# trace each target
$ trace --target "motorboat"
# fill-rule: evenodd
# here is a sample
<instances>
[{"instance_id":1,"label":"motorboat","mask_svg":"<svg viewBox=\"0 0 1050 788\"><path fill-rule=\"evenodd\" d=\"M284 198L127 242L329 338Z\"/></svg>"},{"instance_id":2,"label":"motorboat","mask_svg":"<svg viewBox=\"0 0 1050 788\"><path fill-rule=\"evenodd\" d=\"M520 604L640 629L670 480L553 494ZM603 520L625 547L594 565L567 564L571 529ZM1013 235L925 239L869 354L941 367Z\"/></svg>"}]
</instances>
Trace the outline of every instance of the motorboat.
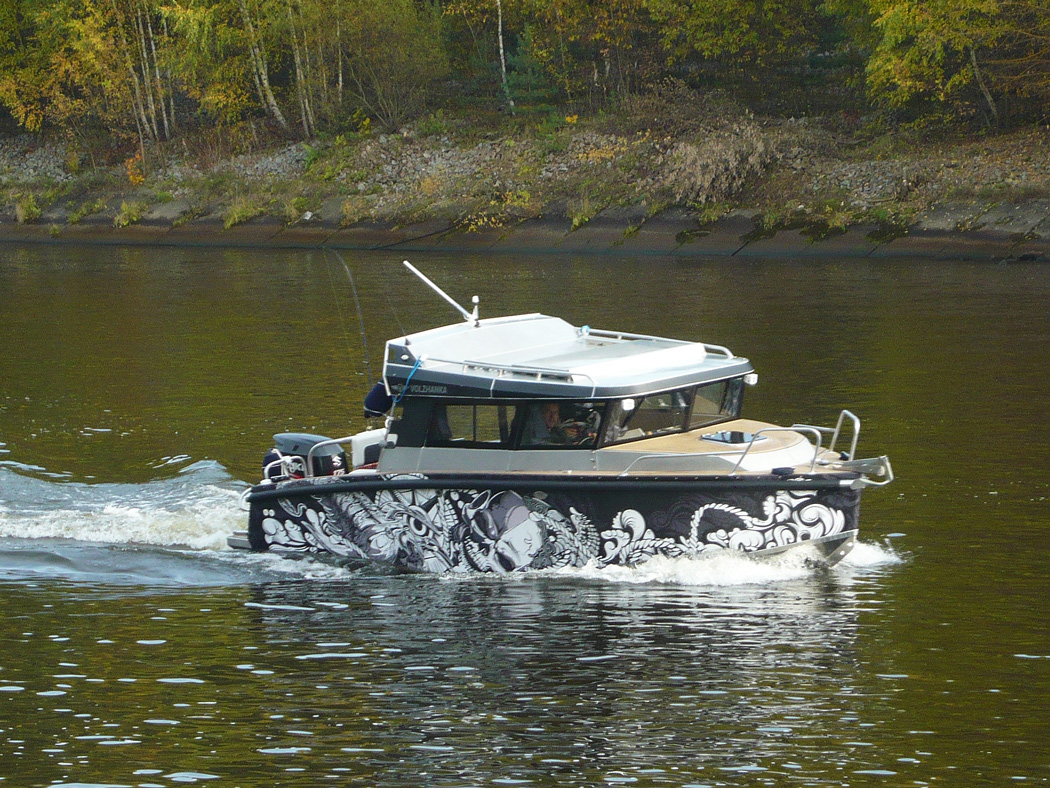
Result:
<instances>
[{"instance_id":1,"label":"motorboat","mask_svg":"<svg viewBox=\"0 0 1050 788\"><path fill-rule=\"evenodd\" d=\"M894 476L887 456L856 458L861 419L844 409L833 425L777 425L741 416L745 389L758 381L751 362L718 345L573 325L557 317L528 314L480 319L477 296L469 312L406 260L407 267L460 313L462 321L388 340L380 380L365 401L366 413L376 418L372 427L340 439L301 433L279 433L263 464L263 479L244 493L249 526L229 538L231 546L258 551L328 555L350 562L380 562L409 571L506 573L565 567L634 565L657 556L692 558L727 550L758 556L804 548L812 559L832 565L849 552L856 540L862 489L889 484Z\"/></svg>"}]
</instances>

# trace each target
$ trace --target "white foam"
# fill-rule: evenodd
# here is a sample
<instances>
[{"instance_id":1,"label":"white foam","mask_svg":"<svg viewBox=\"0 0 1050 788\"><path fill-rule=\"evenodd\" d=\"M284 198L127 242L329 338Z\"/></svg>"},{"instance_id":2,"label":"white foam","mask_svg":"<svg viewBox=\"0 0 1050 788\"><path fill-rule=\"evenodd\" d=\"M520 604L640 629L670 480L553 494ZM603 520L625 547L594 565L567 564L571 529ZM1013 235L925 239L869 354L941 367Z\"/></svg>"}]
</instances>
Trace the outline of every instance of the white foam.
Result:
<instances>
[{"instance_id":1,"label":"white foam","mask_svg":"<svg viewBox=\"0 0 1050 788\"><path fill-rule=\"evenodd\" d=\"M221 484L229 479L219 465L199 463L184 470L180 477L133 485L85 484L53 481L11 473L4 473L5 486L11 489L0 512L0 537L27 539L69 539L86 542L188 547L197 550L225 550L227 536L246 525L246 514L238 505L239 492Z\"/></svg>"},{"instance_id":2,"label":"white foam","mask_svg":"<svg viewBox=\"0 0 1050 788\"><path fill-rule=\"evenodd\" d=\"M557 574L614 583L639 584L659 583L692 586L731 586L765 584L802 578L813 572L810 556L802 549L785 554L758 559L733 551L721 551L694 558L674 558L656 556L637 566L628 567L615 565L601 567L593 563L577 568L555 570Z\"/></svg>"},{"instance_id":3,"label":"white foam","mask_svg":"<svg viewBox=\"0 0 1050 788\"><path fill-rule=\"evenodd\" d=\"M215 489L213 499L190 502L182 509L166 509L110 504L97 511L56 511L40 514L22 515L8 511L0 513L0 537L27 538L63 538L102 543L133 543L163 546L184 546L199 550L227 549L226 538L236 530L244 527L245 514L237 508L237 493Z\"/></svg>"},{"instance_id":4,"label":"white foam","mask_svg":"<svg viewBox=\"0 0 1050 788\"><path fill-rule=\"evenodd\" d=\"M802 579L824 570L824 565L818 556L803 546L784 553L771 556L753 556L734 551L720 551L693 558L672 558L657 556L635 566L602 566L592 563L583 567L554 570L548 573L618 584L669 584L673 585L719 587L763 585ZM857 541L852 550L831 571L874 568L904 563L902 559L890 546Z\"/></svg>"},{"instance_id":5,"label":"white foam","mask_svg":"<svg viewBox=\"0 0 1050 788\"><path fill-rule=\"evenodd\" d=\"M851 551L842 559L840 566L850 568L873 568L900 564L905 561L893 548L889 543L879 544L864 542L858 540Z\"/></svg>"},{"instance_id":6,"label":"white foam","mask_svg":"<svg viewBox=\"0 0 1050 788\"><path fill-rule=\"evenodd\" d=\"M248 567L255 571L262 572L268 575L282 575L292 579L301 579L319 582L329 582L342 581L356 574L356 570L349 567L318 560L309 555L289 555L277 551L251 552L237 550L208 554L219 560L228 563L234 563L241 568ZM241 522L240 529L245 526Z\"/></svg>"}]
</instances>

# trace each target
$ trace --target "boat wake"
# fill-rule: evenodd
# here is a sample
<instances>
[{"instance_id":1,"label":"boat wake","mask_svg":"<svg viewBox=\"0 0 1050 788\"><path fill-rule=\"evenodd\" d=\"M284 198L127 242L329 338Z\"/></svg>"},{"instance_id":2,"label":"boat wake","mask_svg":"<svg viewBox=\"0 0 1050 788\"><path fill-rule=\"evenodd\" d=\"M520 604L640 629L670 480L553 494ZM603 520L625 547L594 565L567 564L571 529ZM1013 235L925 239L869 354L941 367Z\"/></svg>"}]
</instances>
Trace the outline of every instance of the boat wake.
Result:
<instances>
[{"instance_id":1,"label":"boat wake","mask_svg":"<svg viewBox=\"0 0 1050 788\"><path fill-rule=\"evenodd\" d=\"M872 569L904 563L905 557L896 550L888 540L882 544L870 543L861 541L857 541L851 551L842 559L839 566L845 569Z\"/></svg>"},{"instance_id":2,"label":"boat wake","mask_svg":"<svg viewBox=\"0 0 1050 788\"><path fill-rule=\"evenodd\" d=\"M48 578L122 585L206 585L267 580L341 581L361 571L308 557L293 560L273 553L256 554L228 549L226 538L244 526L245 514L238 501L245 484L232 478L221 464L204 460L186 466L173 476L138 484L123 483L91 484L49 478L42 470L5 462L0 469L0 580ZM657 556L638 566L590 566L527 573L519 579L568 578L615 584L663 584L706 587L760 585L804 579L826 569L802 549L757 559L731 551L692 559ZM900 563L902 559L888 546L860 542L831 572L840 575ZM449 580L481 580L474 574L449 576Z\"/></svg>"},{"instance_id":3,"label":"boat wake","mask_svg":"<svg viewBox=\"0 0 1050 788\"><path fill-rule=\"evenodd\" d=\"M154 480L143 484L90 484L49 479L30 472L40 469L19 468L10 463L0 469L0 538L15 539L66 539L80 542L182 547L198 550L226 550L226 537L242 524L245 515L238 505L240 483L232 479L221 464L203 461L186 466L174 477Z\"/></svg>"},{"instance_id":4,"label":"boat wake","mask_svg":"<svg viewBox=\"0 0 1050 788\"><path fill-rule=\"evenodd\" d=\"M716 587L727 586L763 585L808 578L819 572L830 572L835 575L847 576L853 572L900 564L903 560L890 546L858 541L851 552L830 570L813 554L807 553L805 549L796 549L779 555L757 557L731 551L717 552L695 558L674 558L656 556L641 564L631 567L590 565L580 568L555 570L551 574L625 584L662 584Z\"/></svg>"}]
</instances>

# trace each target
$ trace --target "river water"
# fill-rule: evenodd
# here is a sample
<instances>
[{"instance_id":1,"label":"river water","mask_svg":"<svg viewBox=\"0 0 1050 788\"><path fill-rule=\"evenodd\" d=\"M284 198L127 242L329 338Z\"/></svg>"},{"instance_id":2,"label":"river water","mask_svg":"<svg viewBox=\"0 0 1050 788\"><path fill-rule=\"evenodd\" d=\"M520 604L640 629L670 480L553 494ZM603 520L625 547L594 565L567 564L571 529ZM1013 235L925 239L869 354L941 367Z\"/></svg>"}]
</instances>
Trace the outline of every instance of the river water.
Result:
<instances>
[{"instance_id":1,"label":"river water","mask_svg":"<svg viewBox=\"0 0 1050 788\"><path fill-rule=\"evenodd\" d=\"M245 523L236 498L257 473L272 432L295 430L341 436L361 427L360 404L388 337L453 321L456 313L404 272L395 253L346 253L364 315L362 333L343 261L320 252L48 246L0 246L0 783L21 786L317 786L724 786L979 786L1050 783L1050 454L1046 424L1050 423L1050 267L899 260L765 261L415 255L414 262L463 303L477 292L483 316L536 310L591 325L725 344L753 361L761 381L747 393L746 414L771 421L828 423L846 406L863 418L860 454L889 453L898 477L891 487L864 493L861 542L844 563L828 571L787 558L654 562L633 570L542 573L512 578L433 578L236 553L225 548L225 536Z\"/></svg>"}]
</instances>

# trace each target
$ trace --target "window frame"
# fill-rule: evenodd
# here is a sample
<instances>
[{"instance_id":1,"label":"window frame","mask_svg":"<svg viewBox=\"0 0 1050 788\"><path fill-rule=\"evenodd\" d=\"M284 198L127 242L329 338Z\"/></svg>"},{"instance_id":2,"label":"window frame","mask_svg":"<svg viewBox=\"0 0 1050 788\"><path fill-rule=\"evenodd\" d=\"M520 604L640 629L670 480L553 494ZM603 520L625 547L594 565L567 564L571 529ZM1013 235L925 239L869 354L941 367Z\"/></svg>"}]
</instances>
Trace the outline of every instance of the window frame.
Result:
<instances>
[{"instance_id":1,"label":"window frame","mask_svg":"<svg viewBox=\"0 0 1050 788\"><path fill-rule=\"evenodd\" d=\"M745 389L744 376L738 375L696 384L663 390L633 397L623 397L612 399L544 399L432 398L425 422L413 419L422 429L422 438L418 445L422 448L447 449L481 449L511 451L528 451L595 450L609 446L617 446L637 441L694 431L739 418ZM600 415L595 441L588 444L573 443L523 444L528 408L554 401L563 407L570 405L586 406L589 411L598 411ZM642 400L648 397L679 394L688 398L689 403L677 425L669 430L614 440L607 440L606 434L621 402L626 399ZM430 433L441 409L449 407L474 407L473 420L473 437L477 435L477 410L479 406L496 408L501 438L499 442L475 440L434 439ZM696 405L697 393L701 388L724 384L719 417L694 426L691 422Z\"/></svg>"},{"instance_id":2,"label":"window frame","mask_svg":"<svg viewBox=\"0 0 1050 788\"><path fill-rule=\"evenodd\" d=\"M687 386L650 393L639 397L627 397L609 401L600 434L599 447L614 446L661 437L695 431L739 418L743 399L744 381L743 376L737 375ZM674 394L683 393L689 398L689 405L683 412L683 416L676 428L611 440L606 438L610 425L609 420L617 410L616 405L626 399L644 400L649 397L656 397L666 394ZM701 388L724 384L724 389L719 407L720 417L697 425L692 425L692 418L696 403L697 393ZM727 406L733 403L733 412L726 413Z\"/></svg>"},{"instance_id":3,"label":"window frame","mask_svg":"<svg viewBox=\"0 0 1050 788\"><path fill-rule=\"evenodd\" d=\"M599 445L609 401L601 399L589 400L563 399L459 399L436 399L431 403L422 438L421 448L486 449L520 451L554 450L595 450ZM523 444L524 436L530 408L547 402L554 402L564 407L569 405L584 406L590 411L598 411L599 415L595 439L589 443L549 443ZM433 430L444 409L446 414L449 407L474 407L473 422L473 436L471 440L435 437ZM477 432L477 409L483 407L505 408L507 435L498 442L476 440ZM499 416L501 434L503 430L503 418Z\"/></svg>"},{"instance_id":4,"label":"window frame","mask_svg":"<svg viewBox=\"0 0 1050 788\"><path fill-rule=\"evenodd\" d=\"M510 421L498 412L509 407L505 401L483 400L450 400L435 400L431 405L429 418L424 432L422 446L429 448L438 448L507 450L513 448L513 433L510 428ZM457 439L453 434L448 438L435 437L433 432L443 410L445 425L450 427L447 412L448 407L473 409L472 420L472 437L468 439ZM497 421L501 436L499 442L478 440L478 407L487 407L496 409ZM507 425L507 436L503 436L504 420Z\"/></svg>"}]
</instances>

